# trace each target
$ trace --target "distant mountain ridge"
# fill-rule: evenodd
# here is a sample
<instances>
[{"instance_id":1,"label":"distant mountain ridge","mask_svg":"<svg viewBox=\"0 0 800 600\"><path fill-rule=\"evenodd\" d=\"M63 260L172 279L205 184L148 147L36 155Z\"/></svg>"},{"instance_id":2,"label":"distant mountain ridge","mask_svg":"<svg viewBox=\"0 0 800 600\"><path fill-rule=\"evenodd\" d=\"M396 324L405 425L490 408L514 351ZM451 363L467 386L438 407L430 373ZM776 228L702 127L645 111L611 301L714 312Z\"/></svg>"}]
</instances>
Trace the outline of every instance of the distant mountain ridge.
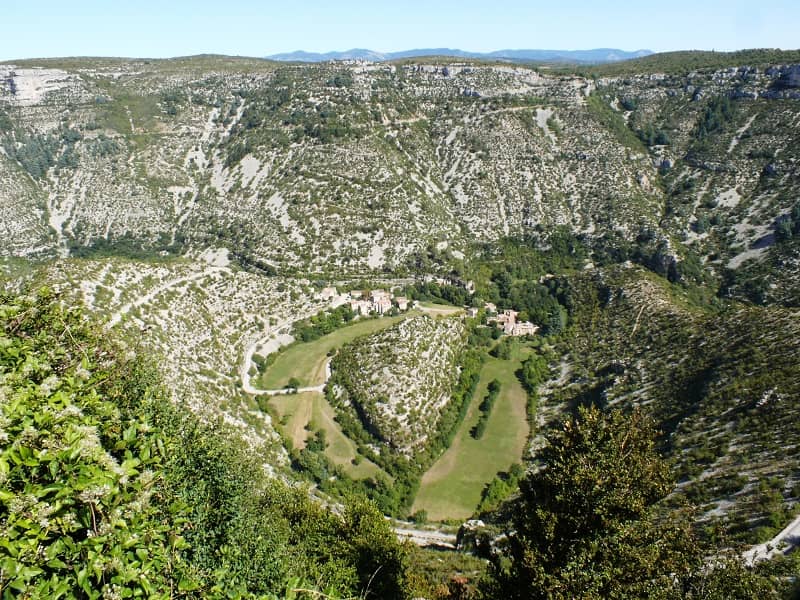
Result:
<instances>
[{"instance_id":1,"label":"distant mountain ridge","mask_svg":"<svg viewBox=\"0 0 800 600\"><path fill-rule=\"evenodd\" d=\"M654 52L645 49L633 51L627 51L610 48L604 48L584 50L508 49L484 53L464 51L459 49L443 48L430 48L384 53L366 49L355 48L351 50L316 53L299 50L294 52L276 54L265 57L271 60L293 62L322 62L336 60L365 60L375 62L381 62L407 58L413 58L427 56L447 56L459 58L486 59L494 59L514 61L539 61L573 63L599 63L616 62L650 55Z\"/></svg>"}]
</instances>

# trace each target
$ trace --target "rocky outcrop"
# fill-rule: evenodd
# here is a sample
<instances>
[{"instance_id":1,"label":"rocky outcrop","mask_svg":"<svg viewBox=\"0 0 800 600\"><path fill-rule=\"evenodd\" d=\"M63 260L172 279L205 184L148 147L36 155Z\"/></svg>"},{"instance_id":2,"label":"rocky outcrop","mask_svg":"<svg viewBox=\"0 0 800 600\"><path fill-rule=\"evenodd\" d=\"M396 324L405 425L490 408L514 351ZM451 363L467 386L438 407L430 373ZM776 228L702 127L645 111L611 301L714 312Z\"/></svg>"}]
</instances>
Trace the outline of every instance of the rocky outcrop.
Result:
<instances>
[{"instance_id":1,"label":"rocky outcrop","mask_svg":"<svg viewBox=\"0 0 800 600\"><path fill-rule=\"evenodd\" d=\"M458 372L456 363L466 343L464 326L459 319L447 319L418 316L408 318L391 328L361 339L342 349L332 362L332 376L330 382L334 403L342 410L355 410L367 429L394 451L408 456L422 449L435 434L441 415L451 400L451 395Z\"/></svg>"},{"instance_id":2,"label":"rocky outcrop","mask_svg":"<svg viewBox=\"0 0 800 600\"><path fill-rule=\"evenodd\" d=\"M800 88L800 65L792 65L781 69L780 75L775 84L777 87L785 89L789 88L793 89Z\"/></svg>"}]
</instances>

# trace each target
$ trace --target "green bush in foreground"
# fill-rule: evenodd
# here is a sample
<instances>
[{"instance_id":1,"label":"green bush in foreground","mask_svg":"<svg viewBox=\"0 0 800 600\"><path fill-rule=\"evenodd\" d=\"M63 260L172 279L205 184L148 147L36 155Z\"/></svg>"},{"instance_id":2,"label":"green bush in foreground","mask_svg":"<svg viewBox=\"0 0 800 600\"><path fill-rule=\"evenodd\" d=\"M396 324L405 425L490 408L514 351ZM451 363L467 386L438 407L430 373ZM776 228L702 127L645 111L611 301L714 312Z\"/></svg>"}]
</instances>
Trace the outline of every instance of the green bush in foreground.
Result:
<instances>
[{"instance_id":1,"label":"green bush in foreground","mask_svg":"<svg viewBox=\"0 0 800 600\"><path fill-rule=\"evenodd\" d=\"M17 298L0 295L0 595L4 598L84 598L181 597L231 598L317 597L322 591L330 597L403 598L403 552L378 510L364 502L352 502L338 516L309 500L307 492L266 478L252 451L218 425L209 426L167 401L150 369L106 343L83 320L79 310L63 308L55 295L44 289L34 296Z\"/></svg>"},{"instance_id":2,"label":"green bush in foreground","mask_svg":"<svg viewBox=\"0 0 800 600\"><path fill-rule=\"evenodd\" d=\"M746 567L739 559L719 551L701 548L690 527L690 521L675 511L668 520L657 518L653 508L673 488L669 467L655 451L652 423L638 411L629 416L617 410L606 414L594 408L580 409L579 414L548 435L549 446L541 452L542 468L528 474L520 484L521 496L513 511L513 530L502 552L493 557L491 576L484 589L488 597L515 599L624 598L778 598L778 581ZM705 558L713 552L715 560Z\"/></svg>"}]
</instances>

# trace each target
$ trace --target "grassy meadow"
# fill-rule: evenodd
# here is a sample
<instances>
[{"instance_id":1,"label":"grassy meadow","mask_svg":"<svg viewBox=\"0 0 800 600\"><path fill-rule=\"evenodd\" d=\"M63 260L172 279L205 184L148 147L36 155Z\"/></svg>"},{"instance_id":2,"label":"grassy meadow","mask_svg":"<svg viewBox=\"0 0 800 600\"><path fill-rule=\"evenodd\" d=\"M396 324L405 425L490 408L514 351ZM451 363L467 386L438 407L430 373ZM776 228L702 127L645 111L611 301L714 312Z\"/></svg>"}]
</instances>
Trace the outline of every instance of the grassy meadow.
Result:
<instances>
[{"instance_id":1,"label":"grassy meadow","mask_svg":"<svg viewBox=\"0 0 800 600\"><path fill-rule=\"evenodd\" d=\"M489 358L483 367L479 384L466 416L459 429L450 448L442 455L424 475L411 512L426 510L429 520L464 519L472 515L480 501L483 488L500 471L506 471L514 462L520 462L529 433L527 414L527 395L515 375L524 357L520 352L510 360ZM479 405L487 393L487 385L494 379L499 380L502 387L488 421L486 431L480 440L474 439L469 433L480 417Z\"/></svg>"},{"instance_id":2,"label":"grassy meadow","mask_svg":"<svg viewBox=\"0 0 800 600\"><path fill-rule=\"evenodd\" d=\"M286 387L288 380L294 377L299 380L302 388L320 385L325 382L325 365L330 351L336 349L360 336L370 334L387 328L405 318L405 316L361 319L352 324L337 330L315 341L295 344L280 353L275 361L258 380L257 385L263 389L281 389Z\"/></svg>"},{"instance_id":3,"label":"grassy meadow","mask_svg":"<svg viewBox=\"0 0 800 600\"><path fill-rule=\"evenodd\" d=\"M270 397L269 404L276 414L280 433L291 442L292 446L298 449L304 448L307 440L318 430L325 430L327 445L325 454L333 463L342 467L349 477L356 479L363 479L383 472L379 467L367 459L358 456L355 443L344 435L338 423L334 420L335 412L322 394L317 392L302 393Z\"/></svg>"}]
</instances>

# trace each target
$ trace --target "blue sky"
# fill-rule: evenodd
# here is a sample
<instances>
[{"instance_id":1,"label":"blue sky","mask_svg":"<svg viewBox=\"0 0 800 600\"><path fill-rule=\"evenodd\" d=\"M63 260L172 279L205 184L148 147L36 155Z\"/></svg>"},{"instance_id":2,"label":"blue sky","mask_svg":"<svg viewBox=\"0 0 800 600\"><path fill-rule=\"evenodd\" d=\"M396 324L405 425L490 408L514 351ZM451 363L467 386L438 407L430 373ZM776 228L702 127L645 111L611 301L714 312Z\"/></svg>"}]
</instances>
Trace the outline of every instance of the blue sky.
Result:
<instances>
[{"instance_id":1,"label":"blue sky","mask_svg":"<svg viewBox=\"0 0 800 600\"><path fill-rule=\"evenodd\" d=\"M612 47L630 50L646 48L658 51L681 49L728 50L757 47L800 48L800 3L796 0L680 0L639 2L503 0L412 0L404 2L349 0L270 1L240 0L128 0L2 0L2 34L0 38L0 59L57 56L116 56L165 57L206 53L259 56L300 49L311 51L343 50L355 47L386 51L425 47L453 47L474 51L529 48L570 49Z\"/></svg>"}]
</instances>

